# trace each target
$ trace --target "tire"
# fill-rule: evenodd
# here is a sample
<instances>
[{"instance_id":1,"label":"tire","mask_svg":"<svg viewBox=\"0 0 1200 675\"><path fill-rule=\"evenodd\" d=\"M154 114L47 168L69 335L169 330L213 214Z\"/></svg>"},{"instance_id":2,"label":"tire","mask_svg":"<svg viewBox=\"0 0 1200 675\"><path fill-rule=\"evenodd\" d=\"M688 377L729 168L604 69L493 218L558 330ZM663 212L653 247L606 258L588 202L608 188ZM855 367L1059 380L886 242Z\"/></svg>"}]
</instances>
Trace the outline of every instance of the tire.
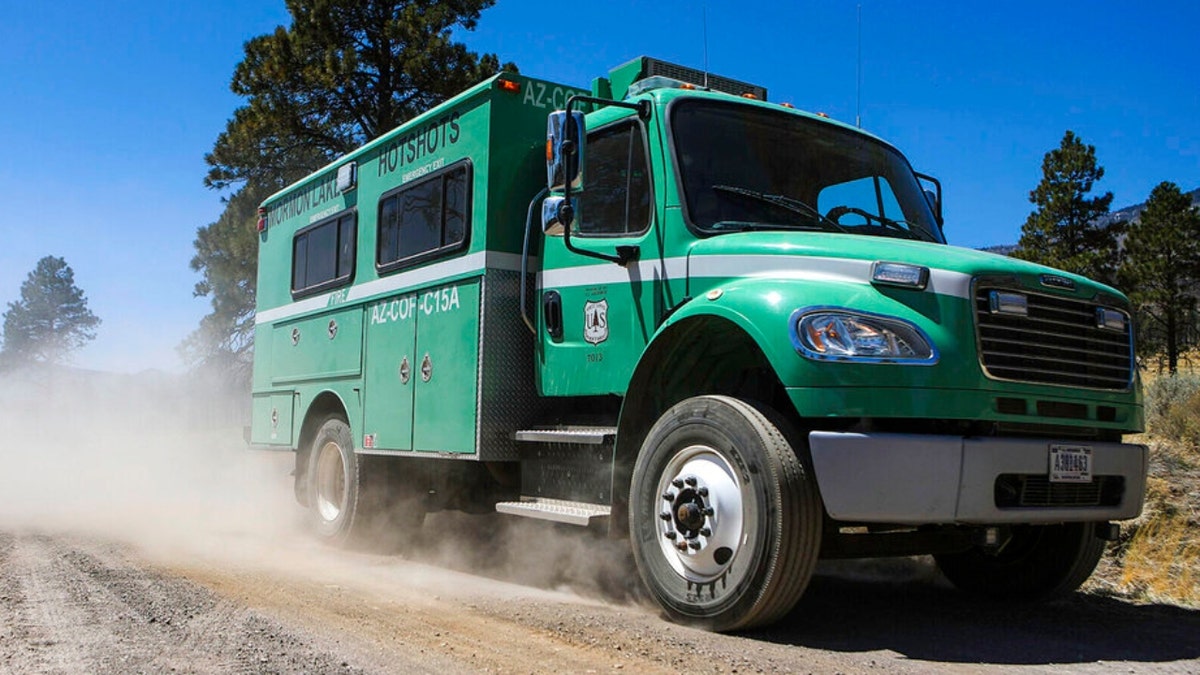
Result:
<instances>
[{"instance_id":1,"label":"tire","mask_svg":"<svg viewBox=\"0 0 1200 675\"><path fill-rule=\"evenodd\" d=\"M638 456L632 475L629 517L632 546L636 565L647 589L671 619L721 632L769 624L785 616L799 600L811 577L819 552L823 515L820 499L813 479L788 440L786 423L772 410L724 396L702 396L685 400L668 410L651 428Z\"/></svg>"},{"instance_id":2,"label":"tire","mask_svg":"<svg viewBox=\"0 0 1200 675\"><path fill-rule=\"evenodd\" d=\"M355 453L350 428L342 416L332 415L323 420L310 446L307 476L307 501L314 531L319 539L334 545L368 546L373 549L394 549L422 523L425 513L416 499L402 499L402 472L396 469L395 463L400 460L361 456Z\"/></svg>"},{"instance_id":3,"label":"tire","mask_svg":"<svg viewBox=\"0 0 1200 675\"><path fill-rule=\"evenodd\" d=\"M960 553L934 555L938 567L949 581L960 590L979 596L1003 600L1027 601L1048 600L1069 594L1085 582L1094 570L1103 554L1106 542L1096 536L1094 523L1069 523L1065 524L1036 526L1030 525L1014 528L1012 539L999 551L993 554L977 548Z\"/></svg>"},{"instance_id":4,"label":"tire","mask_svg":"<svg viewBox=\"0 0 1200 675\"><path fill-rule=\"evenodd\" d=\"M318 538L328 543L340 545L348 542L356 529L361 529L359 508L362 480L358 458L354 451L350 428L343 418L333 415L323 420L310 446L307 476L308 502L314 530Z\"/></svg>"}]
</instances>

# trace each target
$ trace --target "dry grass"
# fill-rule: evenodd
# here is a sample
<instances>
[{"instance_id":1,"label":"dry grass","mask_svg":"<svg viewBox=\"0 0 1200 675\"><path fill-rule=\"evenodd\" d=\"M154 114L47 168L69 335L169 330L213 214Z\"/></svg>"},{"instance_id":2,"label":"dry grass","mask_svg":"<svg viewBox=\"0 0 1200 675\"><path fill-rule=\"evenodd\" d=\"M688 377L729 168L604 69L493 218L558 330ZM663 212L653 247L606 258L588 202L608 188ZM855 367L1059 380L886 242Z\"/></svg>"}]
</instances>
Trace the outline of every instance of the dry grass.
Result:
<instances>
[{"instance_id":1,"label":"dry grass","mask_svg":"<svg viewBox=\"0 0 1200 675\"><path fill-rule=\"evenodd\" d=\"M1165 601L1196 605L1200 604L1200 573L1196 572L1200 560L1200 542L1190 532L1195 528L1182 518L1164 516L1155 519L1140 528L1126 550L1122 567L1121 586L1133 595L1156 601Z\"/></svg>"},{"instance_id":2,"label":"dry grass","mask_svg":"<svg viewBox=\"0 0 1200 675\"><path fill-rule=\"evenodd\" d=\"M1166 463L1157 459L1148 483L1146 505L1143 515L1134 523L1127 542L1113 550L1116 578L1109 580L1113 589L1123 595L1146 600L1200 606L1200 510L1196 489L1200 484L1200 477L1194 468L1179 475L1164 476L1160 469ZM1177 466L1182 462L1178 457L1170 461ZM1163 446L1156 444L1152 446L1152 453ZM1168 456L1171 450L1159 453Z\"/></svg>"},{"instance_id":3,"label":"dry grass","mask_svg":"<svg viewBox=\"0 0 1200 675\"><path fill-rule=\"evenodd\" d=\"M1095 589L1141 600L1200 606L1200 374L1183 373L1173 378L1147 377L1146 394L1147 433L1129 440L1150 446L1150 463L1145 506L1142 514L1135 522L1125 525L1122 541L1110 551L1090 586Z\"/></svg>"}]
</instances>

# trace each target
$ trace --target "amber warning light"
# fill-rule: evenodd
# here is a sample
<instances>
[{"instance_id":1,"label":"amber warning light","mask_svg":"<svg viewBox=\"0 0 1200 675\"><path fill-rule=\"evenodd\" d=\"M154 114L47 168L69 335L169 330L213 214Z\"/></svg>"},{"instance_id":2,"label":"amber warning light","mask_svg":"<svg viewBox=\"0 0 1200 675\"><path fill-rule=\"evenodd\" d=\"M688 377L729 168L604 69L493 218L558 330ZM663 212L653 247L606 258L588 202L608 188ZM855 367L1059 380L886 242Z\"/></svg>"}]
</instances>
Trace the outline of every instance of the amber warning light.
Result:
<instances>
[{"instance_id":1,"label":"amber warning light","mask_svg":"<svg viewBox=\"0 0 1200 675\"><path fill-rule=\"evenodd\" d=\"M512 93L519 93L521 88L520 83L514 81L499 79L497 83L498 88L504 91Z\"/></svg>"},{"instance_id":2,"label":"amber warning light","mask_svg":"<svg viewBox=\"0 0 1200 675\"><path fill-rule=\"evenodd\" d=\"M257 231L261 233L267 228L267 209L264 207L259 207L257 211L258 218L257 223Z\"/></svg>"}]
</instances>

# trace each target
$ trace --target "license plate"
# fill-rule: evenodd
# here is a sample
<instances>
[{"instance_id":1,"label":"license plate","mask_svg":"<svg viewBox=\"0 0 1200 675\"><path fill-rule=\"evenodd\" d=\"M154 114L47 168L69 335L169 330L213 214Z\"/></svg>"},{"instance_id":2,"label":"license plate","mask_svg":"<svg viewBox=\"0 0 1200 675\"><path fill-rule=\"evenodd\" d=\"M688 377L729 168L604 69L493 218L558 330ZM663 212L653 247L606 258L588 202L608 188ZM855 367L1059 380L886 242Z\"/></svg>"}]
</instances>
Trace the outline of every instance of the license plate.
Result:
<instances>
[{"instance_id":1,"label":"license plate","mask_svg":"<svg viewBox=\"0 0 1200 675\"><path fill-rule=\"evenodd\" d=\"M1049 456L1049 481L1053 483L1086 483L1092 481L1092 448L1088 446L1072 445L1051 445Z\"/></svg>"}]
</instances>

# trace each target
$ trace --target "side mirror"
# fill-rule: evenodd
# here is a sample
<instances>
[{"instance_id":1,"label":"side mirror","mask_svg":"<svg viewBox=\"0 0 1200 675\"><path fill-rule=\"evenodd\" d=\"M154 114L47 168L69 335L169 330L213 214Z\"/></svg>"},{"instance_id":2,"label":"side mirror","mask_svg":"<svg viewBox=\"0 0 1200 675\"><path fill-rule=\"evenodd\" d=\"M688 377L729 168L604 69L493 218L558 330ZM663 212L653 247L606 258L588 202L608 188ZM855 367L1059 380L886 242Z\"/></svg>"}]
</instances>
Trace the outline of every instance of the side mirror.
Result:
<instances>
[{"instance_id":1,"label":"side mirror","mask_svg":"<svg viewBox=\"0 0 1200 675\"><path fill-rule=\"evenodd\" d=\"M542 230L546 236L562 236L573 219L574 213L574 198L569 205L567 201L563 196L549 196L542 203Z\"/></svg>"},{"instance_id":2,"label":"side mirror","mask_svg":"<svg viewBox=\"0 0 1200 675\"><path fill-rule=\"evenodd\" d=\"M940 228L944 225L942 202L942 190L940 182L935 178L926 174L915 173L916 177L921 185L924 195L934 214L937 223Z\"/></svg>"},{"instance_id":3,"label":"side mirror","mask_svg":"<svg viewBox=\"0 0 1200 675\"><path fill-rule=\"evenodd\" d=\"M547 185L551 191L563 191L569 187L572 191L582 190L584 185L583 173L586 131L583 112L571 111L569 121L566 111L555 111L548 116L546 157L547 163Z\"/></svg>"}]
</instances>

